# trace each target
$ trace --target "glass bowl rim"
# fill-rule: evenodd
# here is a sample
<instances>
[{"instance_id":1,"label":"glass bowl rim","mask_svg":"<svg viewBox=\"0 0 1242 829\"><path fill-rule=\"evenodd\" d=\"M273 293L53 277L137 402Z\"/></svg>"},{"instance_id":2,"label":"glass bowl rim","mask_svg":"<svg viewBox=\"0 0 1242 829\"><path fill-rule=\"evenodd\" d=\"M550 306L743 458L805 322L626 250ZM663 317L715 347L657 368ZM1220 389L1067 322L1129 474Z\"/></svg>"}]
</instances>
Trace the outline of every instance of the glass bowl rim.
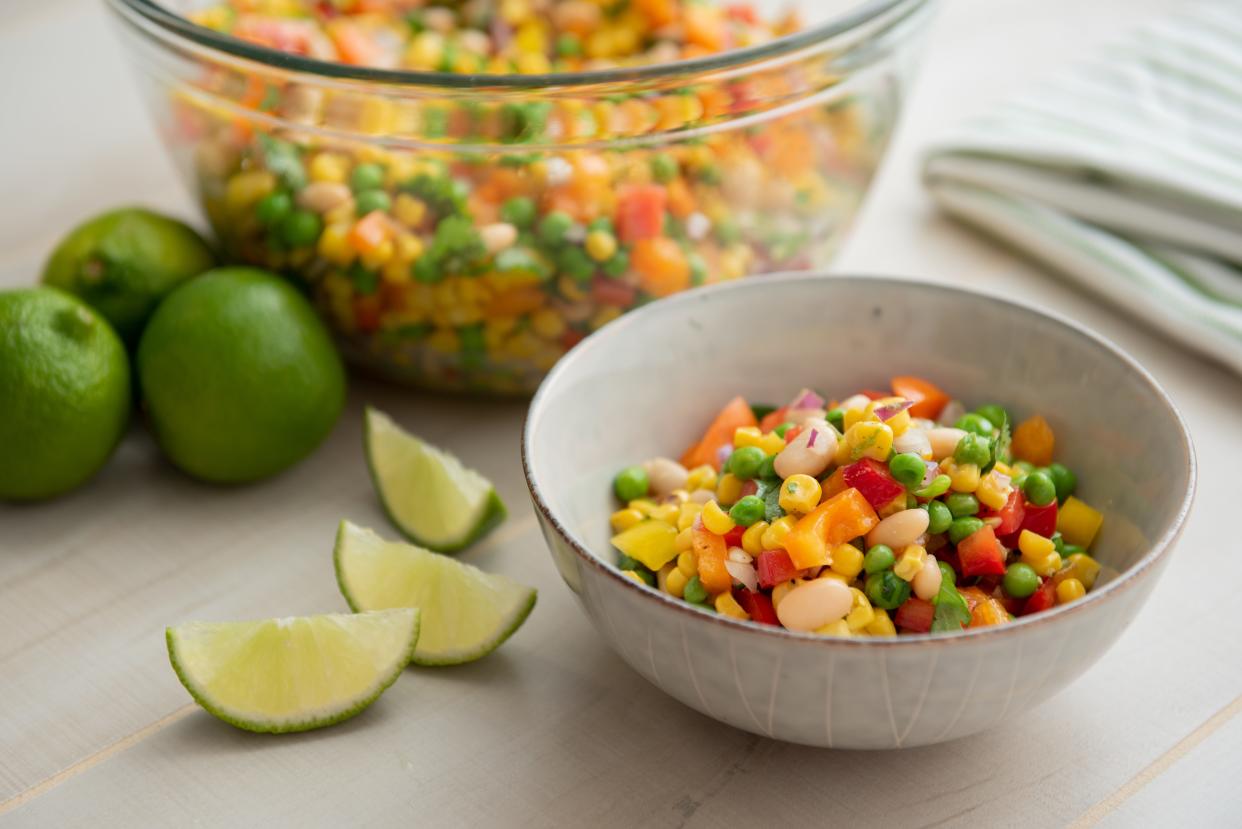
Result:
<instances>
[{"instance_id":1,"label":"glass bowl rim","mask_svg":"<svg viewBox=\"0 0 1242 829\"><path fill-rule=\"evenodd\" d=\"M348 65L291 54L247 42L200 25L164 7L156 0L107 0L116 13L131 23L133 15L154 26L162 37L179 36L209 50L256 62L280 71L291 71L334 80L359 81L413 87L464 89L507 87L515 88L571 87L682 78L759 61L778 58L812 47L829 45L834 39L849 34L892 11L901 10L903 19L932 0L865 0L819 24L761 44L700 57L642 66L560 73L520 74L473 74L391 69Z\"/></svg>"}]
</instances>

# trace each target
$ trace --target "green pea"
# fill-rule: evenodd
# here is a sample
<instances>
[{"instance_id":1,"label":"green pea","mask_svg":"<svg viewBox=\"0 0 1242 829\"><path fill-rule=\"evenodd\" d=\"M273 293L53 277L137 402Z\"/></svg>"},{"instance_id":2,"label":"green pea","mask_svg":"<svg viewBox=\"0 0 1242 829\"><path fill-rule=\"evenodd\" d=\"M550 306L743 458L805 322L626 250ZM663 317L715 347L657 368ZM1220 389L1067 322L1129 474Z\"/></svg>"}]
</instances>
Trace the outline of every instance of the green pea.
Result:
<instances>
[{"instance_id":1,"label":"green pea","mask_svg":"<svg viewBox=\"0 0 1242 829\"><path fill-rule=\"evenodd\" d=\"M1056 487L1050 475L1041 471L1036 471L1027 475L1023 484L1023 491L1027 500L1037 506L1047 506L1055 501L1057 497Z\"/></svg>"},{"instance_id":2,"label":"green pea","mask_svg":"<svg viewBox=\"0 0 1242 829\"><path fill-rule=\"evenodd\" d=\"M779 478L774 468L775 454L766 456L760 465L756 477L760 479L774 479Z\"/></svg>"},{"instance_id":3,"label":"green pea","mask_svg":"<svg viewBox=\"0 0 1242 829\"><path fill-rule=\"evenodd\" d=\"M631 571L636 573L644 582L650 586L655 586L656 582L655 574L648 568L639 561L628 556L620 552L618 555L617 568L623 571Z\"/></svg>"},{"instance_id":4,"label":"green pea","mask_svg":"<svg viewBox=\"0 0 1242 829\"><path fill-rule=\"evenodd\" d=\"M864 557L864 570L869 574L875 574L890 569L895 563L895 553L888 545L879 544L869 548Z\"/></svg>"},{"instance_id":5,"label":"green pea","mask_svg":"<svg viewBox=\"0 0 1242 829\"><path fill-rule=\"evenodd\" d=\"M840 408L836 408L827 412L825 419L840 433L844 433L844 409Z\"/></svg>"},{"instance_id":6,"label":"green pea","mask_svg":"<svg viewBox=\"0 0 1242 829\"><path fill-rule=\"evenodd\" d=\"M535 202L530 198L522 196L507 199L500 208L500 216L502 220L515 226L520 229L528 229L533 224L537 211Z\"/></svg>"},{"instance_id":7,"label":"green pea","mask_svg":"<svg viewBox=\"0 0 1242 829\"><path fill-rule=\"evenodd\" d=\"M1020 460L1013 463L1012 466L1015 470L1024 475L1028 474L1036 469L1029 461Z\"/></svg>"},{"instance_id":8,"label":"green pea","mask_svg":"<svg viewBox=\"0 0 1242 829\"><path fill-rule=\"evenodd\" d=\"M956 518L951 522L948 532L950 542L955 545L974 533L983 528L984 524L982 520L972 516Z\"/></svg>"},{"instance_id":9,"label":"green pea","mask_svg":"<svg viewBox=\"0 0 1242 829\"><path fill-rule=\"evenodd\" d=\"M895 454L889 462L889 470L893 477L906 488L912 488L921 484L926 472L926 463L918 454L910 453Z\"/></svg>"},{"instance_id":10,"label":"green pea","mask_svg":"<svg viewBox=\"0 0 1242 829\"><path fill-rule=\"evenodd\" d=\"M291 248L308 247L316 241L321 231L322 224L318 215L310 211L295 209L287 214L281 221L279 230L281 239Z\"/></svg>"},{"instance_id":11,"label":"green pea","mask_svg":"<svg viewBox=\"0 0 1242 829\"><path fill-rule=\"evenodd\" d=\"M574 246L566 246L557 257L557 262L559 270L576 282L582 283L590 280L595 270L595 263L585 252L582 248Z\"/></svg>"},{"instance_id":12,"label":"green pea","mask_svg":"<svg viewBox=\"0 0 1242 829\"><path fill-rule=\"evenodd\" d=\"M261 224L270 226L278 224L290 211L293 207L292 197L286 192L277 190L271 193L261 199L256 206L256 217Z\"/></svg>"},{"instance_id":13,"label":"green pea","mask_svg":"<svg viewBox=\"0 0 1242 829\"><path fill-rule=\"evenodd\" d=\"M683 590L683 597L686 601L697 604L701 604L707 600L709 593L703 585L698 575L694 575L688 580Z\"/></svg>"},{"instance_id":14,"label":"green pea","mask_svg":"<svg viewBox=\"0 0 1242 829\"><path fill-rule=\"evenodd\" d=\"M610 217L604 216L600 216L590 221L587 226L587 231L605 231L610 233L614 233L614 224Z\"/></svg>"},{"instance_id":15,"label":"green pea","mask_svg":"<svg viewBox=\"0 0 1242 829\"><path fill-rule=\"evenodd\" d=\"M943 561L938 561L937 563L941 573L942 579L942 583L946 583L952 585L956 585L957 573L951 565Z\"/></svg>"},{"instance_id":16,"label":"green pea","mask_svg":"<svg viewBox=\"0 0 1242 829\"><path fill-rule=\"evenodd\" d=\"M384 180L384 170L382 165L371 163L357 165L351 174L350 183L351 187L355 193L376 189L382 187Z\"/></svg>"},{"instance_id":17,"label":"green pea","mask_svg":"<svg viewBox=\"0 0 1242 829\"><path fill-rule=\"evenodd\" d=\"M601 266L604 274L612 278L618 278L625 274L629 268L629 255L624 251L618 250L612 257L604 262Z\"/></svg>"},{"instance_id":18,"label":"green pea","mask_svg":"<svg viewBox=\"0 0 1242 829\"><path fill-rule=\"evenodd\" d=\"M696 252L690 252L687 256L691 274L691 284L695 286L705 284L708 274L708 269L707 264L701 255Z\"/></svg>"},{"instance_id":19,"label":"green pea","mask_svg":"<svg viewBox=\"0 0 1242 829\"><path fill-rule=\"evenodd\" d=\"M921 498L935 498L947 492L951 484L951 478L945 474L940 474L930 482L927 486L914 490L914 494Z\"/></svg>"},{"instance_id":20,"label":"green pea","mask_svg":"<svg viewBox=\"0 0 1242 829\"><path fill-rule=\"evenodd\" d=\"M574 35L566 33L561 35L557 40L556 46L558 55L562 57L575 57L581 54L582 46L580 39Z\"/></svg>"},{"instance_id":21,"label":"green pea","mask_svg":"<svg viewBox=\"0 0 1242 829\"><path fill-rule=\"evenodd\" d=\"M954 427L985 437L991 437L993 430L993 425L990 420L976 413L968 413L959 418Z\"/></svg>"},{"instance_id":22,"label":"green pea","mask_svg":"<svg viewBox=\"0 0 1242 829\"><path fill-rule=\"evenodd\" d=\"M385 191L378 189L359 191L356 195L356 214L361 217L376 211L388 211L391 206L391 198Z\"/></svg>"},{"instance_id":23,"label":"green pea","mask_svg":"<svg viewBox=\"0 0 1242 829\"><path fill-rule=\"evenodd\" d=\"M552 211L544 216L539 222L538 229L539 238L547 245L554 246L562 244L565 240L566 235L575 223L570 215L562 211Z\"/></svg>"},{"instance_id":24,"label":"green pea","mask_svg":"<svg viewBox=\"0 0 1242 829\"><path fill-rule=\"evenodd\" d=\"M649 490L649 478L647 472L640 466L630 466L620 471L614 479L613 484L614 491L619 500L626 502L645 497Z\"/></svg>"},{"instance_id":25,"label":"green pea","mask_svg":"<svg viewBox=\"0 0 1242 829\"><path fill-rule=\"evenodd\" d=\"M954 518L949 507L942 500L932 500L925 505L929 515L928 533L937 534L947 532Z\"/></svg>"},{"instance_id":26,"label":"green pea","mask_svg":"<svg viewBox=\"0 0 1242 829\"><path fill-rule=\"evenodd\" d=\"M909 598L911 590L910 584L896 576L891 569L868 575L865 585L865 592L872 605L887 610L896 609Z\"/></svg>"},{"instance_id":27,"label":"green pea","mask_svg":"<svg viewBox=\"0 0 1242 829\"><path fill-rule=\"evenodd\" d=\"M729 515L737 525L748 527L763 519L765 514L765 503L763 499L755 495L746 495L741 498L730 508Z\"/></svg>"},{"instance_id":28,"label":"green pea","mask_svg":"<svg viewBox=\"0 0 1242 829\"><path fill-rule=\"evenodd\" d=\"M413 277L416 281L430 284L437 283L444 278L445 274L431 256L423 256L413 262L410 269Z\"/></svg>"},{"instance_id":29,"label":"green pea","mask_svg":"<svg viewBox=\"0 0 1242 829\"><path fill-rule=\"evenodd\" d=\"M986 466L992 457L988 439L972 433L967 433L959 441L954 451L954 459L960 464L974 464L981 467Z\"/></svg>"},{"instance_id":30,"label":"green pea","mask_svg":"<svg viewBox=\"0 0 1242 829\"><path fill-rule=\"evenodd\" d=\"M1003 407L997 404L987 404L977 408L974 413L981 416L994 425L998 425L1009 420L1007 412Z\"/></svg>"},{"instance_id":31,"label":"green pea","mask_svg":"<svg viewBox=\"0 0 1242 829\"><path fill-rule=\"evenodd\" d=\"M943 502L955 519L975 515L979 512L980 506L979 502L973 494L953 492L946 496Z\"/></svg>"},{"instance_id":32,"label":"green pea","mask_svg":"<svg viewBox=\"0 0 1242 829\"><path fill-rule=\"evenodd\" d=\"M729 471L738 478L744 480L750 480L756 477L765 458L764 452L758 446L745 446L735 450L729 458Z\"/></svg>"},{"instance_id":33,"label":"green pea","mask_svg":"<svg viewBox=\"0 0 1242 829\"><path fill-rule=\"evenodd\" d=\"M783 438L788 430L795 425L791 422L784 422L777 426L773 431L774 433Z\"/></svg>"},{"instance_id":34,"label":"green pea","mask_svg":"<svg viewBox=\"0 0 1242 829\"><path fill-rule=\"evenodd\" d=\"M652 157L651 162L651 168L652 174L656 181L660 183L667 183L673 179L678 174L678 164L669 154L661 153Z\"/></svg>"},{"instance_id":35,"label":"green pea","mask_svg":"<svg viewBox=\"0 0 1242 829\"><path fill-rule=\"evenodd\" d=\"M1052 480L1054 485L1058 502L1062 502L1075 493L1077 483L1077 475L1062 464L1054 462L1048 466L1048 473Z\"/></svg>"},{"instance_id":36,"label":"green pea","mask_svg":"<svg viewBox=\"0 0 1242 829\"><path fill-rule=\"evenodd\" d=\"M1008 594L1016 598L1026 598L1033 594L1040 586L1040 578L1030 565L1021 562L1017 562L1008 566L1003 578L1003 587Z\"/></svg>"}]
</instances>

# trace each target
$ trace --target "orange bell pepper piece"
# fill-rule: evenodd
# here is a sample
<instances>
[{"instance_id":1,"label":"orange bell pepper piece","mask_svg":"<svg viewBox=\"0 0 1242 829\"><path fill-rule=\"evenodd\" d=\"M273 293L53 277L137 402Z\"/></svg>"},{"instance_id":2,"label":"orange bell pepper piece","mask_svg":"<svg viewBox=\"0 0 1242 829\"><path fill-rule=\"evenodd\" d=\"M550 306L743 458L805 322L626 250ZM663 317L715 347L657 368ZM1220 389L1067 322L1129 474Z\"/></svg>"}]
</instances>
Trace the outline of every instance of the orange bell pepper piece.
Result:
<instances>
[{"instance_id":1,"label":"orange bell pepper piece","mask_svg":"<svg viewBox=\"0 0 1242 829\"><path fill-rule=\"evenodd\" d=\"M949 395L932 383L919 377L909 376L898 376L891 379L891 386L894 394L912 401L914 405L908 410L912 417L936 419L950 399Z\"/></svg>"},{"instance_id":2,"label":"orange bell pepper piece","mask_svg":"<svg viewBox=\"0 0 1242 829\"><path fill-rule=\"evenodd\" d=\"M717 457L720 446L731 445L737 428L757 425L752 409L744 397L738 396L729 401L719 412L698 443L688 448L680 460L683 466L690 468L706 464L719 471L721 464Z\"/></svg>"},{"instance_id":3,"label":"orange bell pepper piece","mask_svg":"<svg viewBox=\"0 0 1242 829\"><path fill-rule=\"evenodd\" d=\"M727 550L724 538L706 529L699 519L692 525L692 549L696 556L699 579L709 593L716 594L728 591L732 585L732 578L725 565Z\"/></svg>"},{"instance_id":4,"label":"orange bell pepper piece","mask_svg":"<svg viewBox=\"0 0 1242 829\"><path fill-rule=\"evenodd\" d=\"M844 477L845 466L838 466L836 470L822 484L821 498L820 500L821 504L849 488L845 482Z\"/></svg>"},{"instance_id":5,"label":"orange bell pepper piece","mask_svg":"<svg viewBox=\"0 0 1242 829\"><path fill-rule=\"evenodd\" d=\"M684 290L691 285L691 264L676 241L668 237L640 238L631 249L631 265L638 274L640 285L649 293L657 297L664 297Z\"/></svg>"},{"instance_id":6,"label":"orange bell pepper piece","mask_svg":"<svg viewBox=\"0 0 1242 829\"><path fill-rule=\"evenodd\" d=\"M856 488L848 488L825 501L801 519L785 537L784 547L797 568L802 569L824 565L830 562L829 551L837 545L866 534L880 521L876 512Z\"/></svg>"},{"instance_id":7,"label":"orange bell pepper piece","mask_svg":"<svg viewBox=\"0 0 1242 829\"><path fill-rule=\"evenodd\" d=\"M1011 449L1017 459L1026 461L1036 466L1046 466L1052 462L1055 443L1055 437L1052 428L1042 416L1036 415L1019 424L1013 431Z\"/></svg>"}]
</instances>

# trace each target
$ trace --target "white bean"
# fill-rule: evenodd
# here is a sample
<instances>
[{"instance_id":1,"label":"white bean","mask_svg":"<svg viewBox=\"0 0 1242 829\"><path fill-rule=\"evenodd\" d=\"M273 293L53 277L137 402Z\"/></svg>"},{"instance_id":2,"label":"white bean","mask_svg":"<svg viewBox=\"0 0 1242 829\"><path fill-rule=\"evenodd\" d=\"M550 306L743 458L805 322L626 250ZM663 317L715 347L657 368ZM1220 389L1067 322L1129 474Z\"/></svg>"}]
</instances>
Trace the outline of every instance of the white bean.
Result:
<instances>
[{"instance_id":1,"label":"white bean","mask_svg":"<svg viewBox=\"0 0 1242 829\"><path fill-rule=\"evenodd\" d=\"M958 400L951 400L945 405L940 414L939 421L942 424L951 424L956 422L966 411L964 404Z\"/></svg>"},{"instance_id":2,"label":"white bean","mask_svg":"<svg viewBox=\"0 0 1242 829\"><path fill-rule=\"evenodd\" d=\"M646 461L642 465L648 475L651 494L660 497L667 495L677 489L685 489L689 472L678 462L662 457Z\"/></svg>"},{"instance_id":3,"label":"white bean","mask_svg":"<svg viewBox=\"0 0 1242 829\"><path fill-rule=\"evenodd\" d=\"M942 427L928 430L926 435L931 447L932 458L938 461L952 455L961 439L966 434L965 430L949 427Z\"/></svg>"},{"instance_id":4,"label":"white bean","mask_svg":"<svg viewBox=\"0 0 1242 829\"><path fill-rule=\"evenodd\" d=\"M926 559L922 568L915 576L911 583L914 593L917 597L926 601L932 600L940 591L942 580L942 574L935 557L930 555Z\"/></svg>"},{"instance_id":5,"label":"white bean","mask_svg":"<svg viewBox=\"0 0 1242 829\"><path fill-rule=\"evenodd\" d=\"M691 502L705 504L709 501L714 500L716 494L713 490L707 489L700 489L690 492L688 499Z\"/></svg>"},{"instance_id":6,"label":"white bean","mask_svg":"<svg viewBox=\"0 0 1242 829\"><path fill-rule=\"evenodd\" d=\"M784 418L785 421L798 425L811 420L818 420L822 421L826 416L826 411L821 408L810 408L806 409L790 409L786 411Z\"/></svg>"},{"instance_id":7,"label":"white bean","mask_svg":"<svg viewBox=\"0 0 1242 829\"><path fill-rule=\"evenodd\" d=\"M902 549L911 544L929 528L929 511L916 508L898 512L880 521L866 536L868 548L881 544L891 547L898 555Z\"/></svg>"},{"instance_id":8,"label":"white bean","mask_svg":"<svg viewBox=\"0 0 1242 829\"><path fill-rule=\"evenodd\" d=\"M516 242L518 235L516 227L510 223L500 222L486 225L479 229L480 237L487 251L493 254L511 246Z\"/></svg>"},{"instance_id":9,"label":"white bean","mask_svg":"<svg viewBox=\"0 0 1242 829\"><path fill-rule=\"evenodd\" d=\"M894 439L893 450L898 453L915 453L925 460L931 459L932 455L931 444L925 431L920 429L909 429Z\"/></svg>"},{"instance_id":10,"label":"white bean","mask_svg":"<svg viewBox=\"0 0 1242 829\"><path fill-rule=\"evenodd\" d=\"M838 580L817 579L799 585L786 594L776 609L779 620L784 627L797 631L813 631L830 623L844 618L851 608L852 595L847 587Z\"/></svg>"},{"instance_id":11,"label":"white bean","mask_svg":"<svg viewBox=\"0 0 1242 829\"><path fill-rule=\"evenodd\" d=\"M864 394L856 394L841 402L838 407L844 411L853 410L864 410L872 400Z\"/></svg>"},{"instance_id":12,"label":"white bean","mask_svg":"<svg viewBox=\"0 0 1242 829\"><path fill-rule=\"evenodd\" d=\"M344 203L353 197L348 186L340 183L320 181L307 184L297 195L297 202L300 207L318 213L324 213Z\"/></svg>"},{"instance_id":13,"label":"white bean","mask_svg":"<svg viewBox=\"0 0 1242 829\"><path fill-rule=\"evenodd\" d=\"M837 450L837 438L835 430L824 420L810 420L805 422L802 429L790 444L778 453L774 461L774 470L784 479L796 474L804 474L815 477L822 473L834 458Z\"/></svg>"}]
</instances>

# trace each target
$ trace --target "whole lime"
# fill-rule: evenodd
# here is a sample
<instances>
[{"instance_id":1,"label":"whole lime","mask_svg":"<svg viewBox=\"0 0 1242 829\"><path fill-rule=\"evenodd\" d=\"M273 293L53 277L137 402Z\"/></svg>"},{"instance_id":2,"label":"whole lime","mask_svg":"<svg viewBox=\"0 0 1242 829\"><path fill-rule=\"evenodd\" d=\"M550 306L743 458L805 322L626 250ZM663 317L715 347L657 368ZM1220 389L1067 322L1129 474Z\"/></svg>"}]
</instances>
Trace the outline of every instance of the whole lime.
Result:
<instances>
[{"instance_id":1,"label":"whole lime","mask_svg":"<svg viewBox=\"0 0 1242 829\"><path fill-rule=\"evenodd\" d=\"M77 298L53 288L34 288L0 292L0 499L35 500L62 494L82 484L103 466L124 433L131 412L130 373L126 349L105 319Z\"/></svg>"},{"instance_id":2,"label":"whole lime","mask_svg":"<svg viewBox=\"0 0 1242 829\"><path fill-rule=\"evenodd\" d=\"M193 229L174 219L141 208L123 208L104 213L79 225L60 242L45 265L42 281L77 295L107 318L125 341L131 345L138 340L143 326L160 301L182 282L213 267L215 260L210 248Z\"/></svg>"},{"instance_id":3,"label":"whole lime","mask_svg":"<svg viewBox=\"0 0 1242 829\"><path fill-rule=\"evenodd\" d=\"M345 370L328 333L307 300L282 278L258 269L237 267L212 270L178 288L159 306L143 333L137 353L139 381L155 436L172 463L193 476L209 482L239 484L278 473L308 455L327 436L344 406Z\"/></svg>"}]
</instances>

